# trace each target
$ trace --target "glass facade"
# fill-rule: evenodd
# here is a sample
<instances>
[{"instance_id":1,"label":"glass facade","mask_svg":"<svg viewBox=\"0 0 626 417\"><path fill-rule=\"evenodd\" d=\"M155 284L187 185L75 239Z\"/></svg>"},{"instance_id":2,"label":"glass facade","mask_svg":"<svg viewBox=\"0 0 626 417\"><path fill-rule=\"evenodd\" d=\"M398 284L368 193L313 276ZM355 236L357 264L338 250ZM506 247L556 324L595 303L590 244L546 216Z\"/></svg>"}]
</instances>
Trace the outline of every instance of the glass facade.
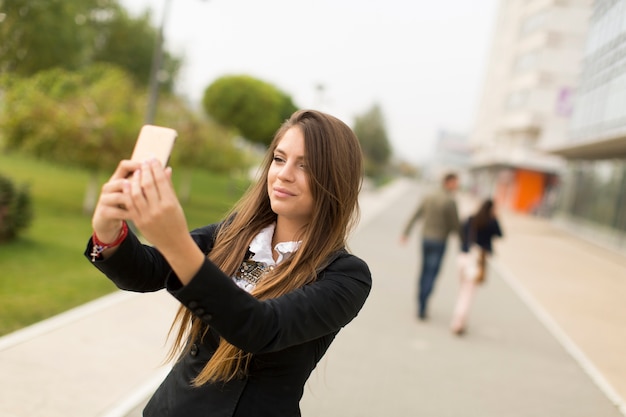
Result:
<instances>
[{"instance_id":1,"label":"glass facade","mask_svg":"<svg viewBox=\"0 0 626 417\"><path fill-rule=\"evenodd\" d=\"M560 204L561 210L570 215L584 219L621 233L626 233L626 160L604 160L602 161L580 161L570 163L567 176L567 180L562 191Z\"/></svg>"},{"instance_id":2,"label":"glass facade","mask_svg":"<svg viewBox=\"0 0 626 417\"><path fill-rule=\"evenodd\" d=\"M570 144L589 143L598 143L604 140L626 136L626 0L596 0L588 34L583 69L576 94L568 139ZM626 248L626 161L623 157L605 152L604 159L593 159L584 155L569 161L567 172L563 179L558 200L558 212L575 221L576 225L594 231L594 237L609 236L609 242L622 248Z\"/></svg>"},{"instance_id":3,"label":"glass facade","mask_svg":"<svg viewBox=\"0 0 626 417\"><path fill-rule=\"evenodd\" d=\"M591 20L587 41L583 68L580 84L576 93L576 104L571 122L569 139L573 142L577 142L618 135L626 132L626 0L597 0Z\"/></svg>"}]
</instances>

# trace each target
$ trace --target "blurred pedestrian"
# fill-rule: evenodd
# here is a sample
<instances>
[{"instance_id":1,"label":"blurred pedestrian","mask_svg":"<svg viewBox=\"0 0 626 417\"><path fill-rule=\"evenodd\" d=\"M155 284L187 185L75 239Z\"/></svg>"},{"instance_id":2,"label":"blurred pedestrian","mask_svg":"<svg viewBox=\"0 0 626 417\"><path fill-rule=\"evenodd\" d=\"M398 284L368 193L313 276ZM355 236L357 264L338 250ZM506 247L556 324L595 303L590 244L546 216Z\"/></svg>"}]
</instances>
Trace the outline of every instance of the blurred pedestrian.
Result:
<instances>
[{"instance_id":1,"label":"blurred pedestrian","mask_svg":"<svg viewBox=\"0 0 626 417\"><path fill-rule=\"evenodd\" d=\"M150 399L143 412L144 417L257 416L300 416L299 402L307 379L340 330L358 314L371 289L371 275L366 263L346 250L347 236L358 215L358 198L362 177L362 155L358 139L345 123L322 112L302 110L295 113L280 127L265 157L260 178L220 222L188 232L185 217L172 185L171 170L155 160L138 163L129 160L121 161L112 177L103 187L92 221L94 231L85 255L121 289L143 292L165 289L182 304L171 329L176 336L172 356L177 359L169 374ZM142 244L125 223L129 219L153 246Z\"/></svg>"},{"instance_id":2,"label":"blurred pedestrian","mask_svg":"<svg viewBox=\"0 0 626 417\"><path fill-rule=\"evenodd\" d=\"M492 238L503 236L501 227L496 215L494 203L492 199L486 199L480 206L479 210L463 222L462 230L461 249L458 258L460 285L459 291L453 314L451 329L453 333L461 336L465 331L470 308L477 286L484 282L486 275L486 258L493 253Z\"/></svg>"},{"instance_id":3,"label":"blurred pedestrian","mask_svg":"<svg viewBox=\"0 0 626 417\"><path fill-rule=\"evenodd\" d=\"M439 272L443 256L445 252L447 239L450 233L460 233L460 225L457 206L454 194L458 188L458 176L454 173L447 173L443 179L442 187L425 197L421 202L407 224L401 237L401 244L405 244L410 233L416 222L421 219L423 223L421 244L422 254L422 264L418 282L417 301L417 315L420 320L427 319L428 300L434 288L435 281Z\"/></svg>"}]
</instances>

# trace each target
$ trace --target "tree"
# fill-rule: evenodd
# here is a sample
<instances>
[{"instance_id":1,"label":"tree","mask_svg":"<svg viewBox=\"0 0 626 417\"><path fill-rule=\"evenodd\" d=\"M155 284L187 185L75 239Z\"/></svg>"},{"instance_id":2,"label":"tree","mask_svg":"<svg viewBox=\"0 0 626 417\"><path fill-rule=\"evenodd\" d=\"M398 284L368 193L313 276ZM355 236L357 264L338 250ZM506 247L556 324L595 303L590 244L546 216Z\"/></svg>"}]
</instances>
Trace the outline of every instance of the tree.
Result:
<instances>
[{"instance_id":1,"label":"tree","mask_svg":"<svg viewBox=\"0 0 626 417\"><path fill-rule=\"evenodd\" d=\"M353 130L359 139L364 155L365 175L372 177L380 177L384 172L389 162L392 151L387 134L384 119L381 108L378 104L374 104L370 109L363 114L356 117Z\"/></svg>"},{"instance_id":2,"label":"tree","mask_svg":"<svg viewBox=\"0 0 626 417\"><path fill-rule=\"evenodd\" d=\"M67 70L73 71L90 66L95 62L107 62L120 66L133 76L138 84L148 86L153 51L158 31L150 25L150 17L147 13L136 19L130 18L125 10L119 5L117 0L0 0L0 9L4 14L4 19L0 23L0 72L11 73L23 76L33 75L40 71L57 67ZM166 52L164 62L164 75L161 85L166 91L171 91L182 60Z\"/></svg>"},{"instance_id":3,"label":"tree","mask_svg":"<svg viewBox=\"0 0 626 417\"><path fill-rule=\"evenodd\" d=\"M145 13L138 18L130 18L124 9L118 8L112 18L98 24L98 39L93 49L93 61L111 63L119 66L132 75L137 83L143 86L148 85L157 33L157 29L151 26L150 13ZM174 88L174 82L182 64L182 59L163 50L163 63L158 75L160 89L165 92L172 92Z\"/></svg>"},{"instance_id":4,"label":"tree","mask_svg":"<svg viewBox=\"0 0 626 417\"><path fill-rule=\"evenodd\" d=\"M98 187L98 172L103 169L111 171L122 158L130 155L142 118L145 100L145 91L139 91L128 74L116 67L108 65L98 65L76 72L68 71L58 68L40 72L29 78L4 77L2 87L4 94L0 109L0 128L3 132L4 145L7 150L19 150L50 161L87 168L92 172L92 178L88 186L84 206L85 212L91 213L94 205Z\"/></svg>"},{"instance_id":5,"label":"tree","mask_svg":"<svg viewBox=\"0 0 626 417\"><path fill-rule=\"evenodd\" d=\"M270 144L274 134L279 127L296 109L290 96L283 92L273 85L247 75L231 75L221 77L215 81L205 90L202 102L203 107L207 114L223 125L237 129L243 137L253 142L262 144L266 146Z\"/></svg>"},{"instance_id":6,"label":"tree","mask_svg":"<svg viewBox=\"0 0 626 417\"><path fill-rule=\"evenodd\" d=\"M138 91L128 74L116 67L108 65L96 65L81 71L66 71L58 68L40 72L32 77L13 80L5 93L2 111L0 115L0 126L4 128L5 145L8 150L25 150L37 157L95 170L114 167L121 157L132 151L133 141L140 123L143 107L141 98L142 92Z\"/></svg>"},{"instance_id":7,"label":"tree","mask_svg":"<svg viewBox=\"0 0 626 417\"><path fill-rule=\"evenodd\" d=\"M40 70L57 66L69 69L75 69L81 66L85 60L84 52L90 43L90 39L84 35L89 31L83 29L87 22L88 10L97 4L92 0L0 0L0 8L6 16L0 25L0 70L25 75L33 74Z\"/></svg>"},{"instance_id":8,"label":"tree","mask_svg":"<svg viewBox=\"0 0 626 417\"><path fill-rule=\"evenodd\" d=\"M11 179L0 174L0 244L15 239L19 233L29 226L33 217L33 213L30 193L27 186L16 187Z\"/></svg>"},{"instance_id":9,"label":"tree","mask_svg":"<svg viewBox=\"0 0 626 417\"><path fill-rule=\"evenodd\" d=\"M130 156L142 122L145 105L145 89L140 90L126 72L112 65L99 64L80 71L68 71L58 68L40 72L34 76L26 78L4 76L0 81L0 90L4 91L0 106L0 129L3 133L3 147L9 151L20 151L50 161L88 169L92 173L84 201L84 212L90 214L95 204L99 187L99 172L112 172L119 160ZM172 95L165 95L156 122L174 128L180 133L171 161L187 170L194 167L202 167L213 172L232 173L246 169L250 164L249 158L235 146L233 132L192 112L182 100ZM187 183L186 188L189 195L190 187Z\"/></svg>"},{"instance_id":10,"label":"tree","mask_svg":"<svg viewBox=\"0 0 626 417\"><path fill-rule=\"evenodd\" d=\"M158 124L174 127L178 133L177 142L170 161L172 166L176 169L181 168L179 198L184 202L190 201L191 193L191 176L192 168L197 168L215 173L234 174L247 170L251 165L251 158L241 149L236 146L234 132L218 123L195 113L177 97L169 95L163 98L156 120Z\"/></svg>"}]
</instances>

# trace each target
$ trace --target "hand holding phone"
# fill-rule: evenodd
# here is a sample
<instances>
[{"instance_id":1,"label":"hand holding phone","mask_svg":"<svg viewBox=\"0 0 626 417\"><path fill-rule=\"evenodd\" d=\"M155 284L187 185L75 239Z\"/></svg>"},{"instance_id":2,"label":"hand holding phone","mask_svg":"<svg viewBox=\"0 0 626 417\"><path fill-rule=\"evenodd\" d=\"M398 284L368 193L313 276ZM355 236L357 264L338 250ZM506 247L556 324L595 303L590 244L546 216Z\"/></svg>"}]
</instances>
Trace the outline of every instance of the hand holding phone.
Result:
<instances>
[{"instance_id":1,"label":"hand holding phone","mask_svg":"<svg viewBox=\"0 0 626 417\"><path fill-rule=\"evenodd\" d=\"M163 167L166 167L177 136L176 130L164 127L152 125L144 125L141 129L130 160L139 162L143 162L149 159L155 158L160 161Z\"/></svg>"}]
</instances>

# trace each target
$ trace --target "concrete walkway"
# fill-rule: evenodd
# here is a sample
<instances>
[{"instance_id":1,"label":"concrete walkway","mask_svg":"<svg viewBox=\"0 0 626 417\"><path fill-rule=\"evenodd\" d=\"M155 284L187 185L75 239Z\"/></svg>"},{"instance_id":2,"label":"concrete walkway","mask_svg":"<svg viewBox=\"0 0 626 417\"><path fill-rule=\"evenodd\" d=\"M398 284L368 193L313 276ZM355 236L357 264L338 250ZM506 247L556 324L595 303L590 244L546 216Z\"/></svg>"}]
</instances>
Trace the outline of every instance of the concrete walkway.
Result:
<instances>
[{"instance_id":1,"label":"concrete walkway","mask_svg":"<svg viewBox=\"0 0 626 417\"><path fill-rule=\"evenodd\" d=\"M429 322L415 321L415 283L419 260L416 234L407 247L397 244L401 228L419 200L423 189L410 181L400 180L374 194L364 193L362 221L351 241L351 249L369 263L374 279L373 291L361 314L343 330L307 384L302 404L303 416L394 416L621 417L626 416L626 360L626 258L582 241L546 221L507 214L501 214L505 238L496 244L497 255L490 264L488 281L476 297L467 334L459 339L447 330L457 288L454 260L458 244L451 240L432 301ZM139 416L142 402L153 391L169 368L160 364L166 353L165 336L177 305L166 292L144 295L118 292L0 339L0 417L106 417ZM472 202L463 198L463 213L473 210Z\"/></svg>"},{"instance_id":2,"label":"concrete walkway","mask_svg":"<svg viewBox=\"0 0 626 417\"><path fill-rule=\"evenodd\" d=\"M477 295L466 335L460 338L451 334L449 324L457 290L455 263L458 242L451 239L432 301L429 322L415 321L416 274L419 265L417 235L412 236L412 246L398 246L398 236L421 197L423 189L413 184L402 182L393 186L399 188L382 213L357 232L351 249L368 261L374 275L374 289L360 316L340 334L309 385L303 404L304 415L332 417L397 416L555 417L605 417L626 415L622 400L626 391L616 391L626 380L623 355L626 338L626 317L624 310L626 295L626 260L582 242L544 221L507 214L501 216L506 238L496 244L497 257L491 263L487 282ZM571 292L586 290L585 304L571 301ZM462 198L461 209L464 215L474 210L472 201ZM546 287L561 290L549 297L541 290ZM601 329L585 325L590 321L603 324ZM602 266L607 275L596 279ZM547 237L558 235L558 243ZM596 269L596 274L587 275L589 269ZM533 279L545 286L532 285ZM587 251L571 253L582 247ZM567 288L574 283L576 289Z\"/></svg>"}]
</instances>

